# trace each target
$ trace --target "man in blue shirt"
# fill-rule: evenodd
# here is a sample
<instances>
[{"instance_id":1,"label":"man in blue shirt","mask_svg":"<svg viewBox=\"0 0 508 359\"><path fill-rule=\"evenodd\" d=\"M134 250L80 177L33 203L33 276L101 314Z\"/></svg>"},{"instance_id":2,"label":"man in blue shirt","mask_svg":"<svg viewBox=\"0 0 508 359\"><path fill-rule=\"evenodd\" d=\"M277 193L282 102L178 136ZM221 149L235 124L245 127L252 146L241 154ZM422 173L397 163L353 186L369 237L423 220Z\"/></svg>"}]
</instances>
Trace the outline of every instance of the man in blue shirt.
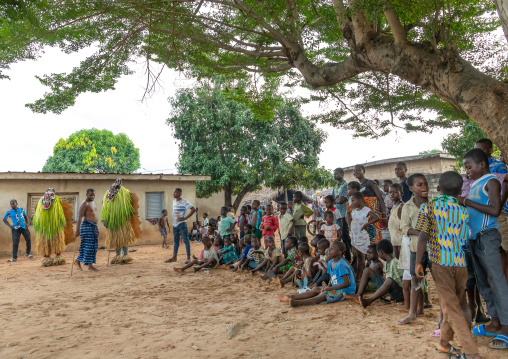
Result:
<instances>
[{"instance_id":1,"label":"man in blue shirt","mask_svg":"<svg viewBox=\"0 0 508 359\"><path fill-rule=\"evenodd\" d=\"M31 244L30 233L27 227L27 216L25 210L22 208L18 207L17 200L10 200L11 210L6 212L3 218L3 222L10 228L12 233L13 249L13 258L7 261L9 262L13 262L17 261L17 257L20 237L22 234L26 242L26 250L28 258L32 258L31 251ZM7 221L8 216L11 219L12 225Z\"/></svg>"}]
</instances>

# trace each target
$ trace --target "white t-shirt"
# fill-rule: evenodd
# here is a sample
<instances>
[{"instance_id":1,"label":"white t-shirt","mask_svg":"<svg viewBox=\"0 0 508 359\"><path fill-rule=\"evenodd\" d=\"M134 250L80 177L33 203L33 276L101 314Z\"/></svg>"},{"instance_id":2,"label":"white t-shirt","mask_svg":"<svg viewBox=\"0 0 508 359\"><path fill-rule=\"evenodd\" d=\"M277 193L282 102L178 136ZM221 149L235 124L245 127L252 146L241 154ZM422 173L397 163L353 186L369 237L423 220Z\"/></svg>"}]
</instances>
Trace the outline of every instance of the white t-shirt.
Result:
<instances>
[{"instance_id":1,"label":"white t-shirt","mask_svg":"<svg viewBox=\"0 0 508 359\"><path fill-rule=\"evenodd\" d=\"M191 205L187 200L183 199L178 200L174 199L173 204L173 227L177 227L180 223L181 222L177 222L177 219L185 217L187 210L193 207L192 203Z\"/></svg>"},{"instance_id":2,"label":"white t-shirt","mask_svg":"<svg viewBox=\"0 0 508 359\"><path fill-rule=\"evenodd\" d=\"M213 269L217 267L219 262L219 260L216 252L212 246L210 249L211 250L203 250L203 259L208 259L210 260L215 259L216 261L214 266L209 269Z\"/></svg>"}]
</instances>

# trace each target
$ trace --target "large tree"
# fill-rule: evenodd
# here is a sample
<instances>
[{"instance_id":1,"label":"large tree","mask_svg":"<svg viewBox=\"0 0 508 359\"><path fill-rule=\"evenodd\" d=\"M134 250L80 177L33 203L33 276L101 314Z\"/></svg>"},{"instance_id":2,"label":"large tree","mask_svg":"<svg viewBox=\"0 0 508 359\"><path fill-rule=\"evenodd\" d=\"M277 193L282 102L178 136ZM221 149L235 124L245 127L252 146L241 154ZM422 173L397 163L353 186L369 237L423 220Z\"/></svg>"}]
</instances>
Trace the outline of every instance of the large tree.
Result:
<instances>
[{"instance_id":1,"label":"large tree","mask_svg":"<svg viewBox=\"0 0 508 359\"><path fill-rule=\"evenodd\" d=\"M139 149L135 147L133 143L125 134L121 133L116 135L107 130L99 130L94 128L87 130L81 130L72 134L66 139L60 139L54 147L53 155L48 158L42 170L44 172L67 172L90 173L131 173L135 171L140 167L139 154Z\"/></svg>"},{"instance_id":2,"label":"large tree","mask_svg":"<svg viewBox=\"0 0 508 359\"><path fill-rule=\"evenodd\" d=\"M450 117L471 118L504 150L508 152L508 133L505 129L508 110L508 90L506 64L506 40L495 36L496 30L502 26L508 40L508 0L266 0L94 0L9 0L0 4L0 68L20 60L39 56L45 45L58 46L66 52L76 52L84 47L97 46L97 52L68 74L50 74L39 79L51 89L44 98L30 105L35 112L61 111L74 103L77 94L88 91L95 92L111 89L122 74L129 73L128 61L146 59L147 93L151 91L159 73L151 66L156 63L181 70L192 76L211 76L221 72L234 81L254 73L263 73L265 81L293 86L304 82L312 88L329 88L340 111L332 110L323 120L346 127L351 126L362 135L377 136L399 127L409 130L427 130L433 126L450 126ZM363 116L340 96L333 96L335 92L370 91L380 100L365 103ZM437 114L439 120L423 121L420 112L428 106ZM387 119L379 115L384 112L390 113Z\"/></svg>"},{"instance_id":3,"label":"large tree","mask_svg":"<svg viewBox=\"0 0 508 359\"><path fill-rule=\"evenodd\" d=\"M222 190L225 194L225 205L232 206L236 210L246 194L262 185L273 188L289 188L302 187L315 189L331 185L333 178L329 172L318 166L318 155L326 136L314 123L303 117L297 109L280 101L272 118L268 120L258 119L247 106L230 98L229 94L219 82L214 85L203 83L193 89L182 89L170 100L173 110L167 122L173 129L176 138L180 140L178 169L182 173L211 174L211 181L198 182L197 187L198 196L207 197ZM234 194L236 199L232 201Z\"/></svg>"}]
</instances>

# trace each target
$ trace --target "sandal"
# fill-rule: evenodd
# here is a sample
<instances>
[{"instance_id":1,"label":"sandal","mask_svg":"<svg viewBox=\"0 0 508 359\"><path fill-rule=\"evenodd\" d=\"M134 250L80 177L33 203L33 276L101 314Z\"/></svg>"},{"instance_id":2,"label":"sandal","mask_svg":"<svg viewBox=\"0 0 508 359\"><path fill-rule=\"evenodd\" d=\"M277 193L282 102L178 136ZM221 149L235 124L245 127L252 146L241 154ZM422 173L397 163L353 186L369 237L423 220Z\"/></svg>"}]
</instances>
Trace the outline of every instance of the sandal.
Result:
<instances>
[{"instance_id":1,"label":"sandal","mask_svg":"<svg viewBox=\"0 0 508 359\"><path fill-rule=\"evenodd\" d=\"M7 262L10 263L15 262L18 260L16 259L9 259Z\"/></svg>"},{"instance_id":2,"label":"sandal","mask_svg":"<svg viewBox=\"0 0 508 359\"><path fill-rule=\"evenodd\" d=\"M441 334L441 329L437 329L439 330L436 330L432 333L430 334L431 336L436 338L440 338Z\"/></svg>"},{"instance_id":3,"label":"sandal","mask_svg":"<svg viewBox=\"0 0 508 359\"><path fill-rule=\"evenodd\" d=\"M177 261L171 258L168 259L164 262L167 263L172 263Z\"/></svg>"},{"instance_id":4,"label":"sandal","mask_svg":"<svg viewBox=\"0 0 508 359\"><path fill-rule=\"evenodd\" d=\"M454 357L460 353L457 349L453 347L454 346L450 344L450 347L448 351L442 351L437 348L435 348L435 351L442 354L447 354L451 357ZM461 357L456 357L459 358Z\"/></svg>"},{"instance_id":5,"label":"sandal","mask_svg":"<svg viewBox=\"0 0 508 359\"><path fill-rule=\"evenodd\" d=\"M489 345L489 348L494 349L499 349L504 350L508 349L508 337L507 335L499 334L493 339ZM492 346L492 342L495 341L505 342L503 346Z\"/></svg>"}]
</instances>

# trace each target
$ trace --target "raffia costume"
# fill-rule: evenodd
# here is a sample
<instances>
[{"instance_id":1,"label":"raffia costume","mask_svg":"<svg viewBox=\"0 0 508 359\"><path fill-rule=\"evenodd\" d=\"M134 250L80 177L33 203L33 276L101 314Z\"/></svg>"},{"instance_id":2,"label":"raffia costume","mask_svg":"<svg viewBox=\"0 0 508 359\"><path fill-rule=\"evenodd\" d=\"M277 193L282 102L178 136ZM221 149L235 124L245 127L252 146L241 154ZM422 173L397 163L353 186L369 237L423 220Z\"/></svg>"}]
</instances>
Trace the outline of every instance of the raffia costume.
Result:
<instances>
[{"instance_id":1,"label":"raffia costume","mask_svg":"<svg viewBox=\"0 0 508 359\"><path fill-rule=\"evenodd\" d=\"M61 255L67 245L75 240L73 229L73 213L72 206L68 203L62 202L56 194L53 188L47 190L36 206L33 222L33 226L36 236L36 244L37 252L43 255L44 257L41 263L44 266L60 265L65 264L65 257ZM50 258L51 254L56 254L55 258Z\"/></svg>"},{"instance_id":2,"label":"raffia costume","mask_svg":"<svg viewBox=\"0 0 508 359\"><path fill-rule=\"evenodd\" d=\"M103 200L103 205L100 217L107 229L106 242L106 247L116 249L116 255L111 261L112 264L123 263L130 263L133 259L128 254L128 245L135 243L137 239L141 237L139 215L138 217L139 201L137 195L131 192L122 186L122 179L117 179L106 193Z\"/></svg>"}]
</instances>

